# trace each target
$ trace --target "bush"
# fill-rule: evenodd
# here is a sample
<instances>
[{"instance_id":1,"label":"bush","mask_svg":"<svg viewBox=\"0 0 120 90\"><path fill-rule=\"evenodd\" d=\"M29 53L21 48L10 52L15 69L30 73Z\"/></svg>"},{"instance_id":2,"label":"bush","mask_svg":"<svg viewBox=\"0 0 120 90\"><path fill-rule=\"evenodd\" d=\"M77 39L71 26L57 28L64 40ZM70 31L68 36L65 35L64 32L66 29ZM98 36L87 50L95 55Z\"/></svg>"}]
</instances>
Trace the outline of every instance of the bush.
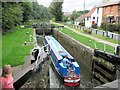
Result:
<instances>
[{"instance_id":1,"label":"bush","mask_svg":"<svg viewBox=\"0 0 120 90\"><path fill-rule=\"evenodd\" d=\"M93 24L92 27L93 28L97 29L97 23L95 24Z\"/></svg>"},{"instance_id":2,"label":"bush","mask_svg":"<svg viewBox=\"0 0 120 90\"><path fill-rule=\"evenodd\" d=\"M79 23L80 26L85 26L85 23Z\"/></svg>"},{"instance_id":3,"label":"bush","mask_svg":"<svg viewBox=\"0 0 120 90\"><path fill-rule=\"evenodd\" d=\"M102 22L101 24L101 28L104 30L106 30L106 27L108 23L106 22Z\"/></svg>"},{"instance_id":4,"label":"bush","mask_svg":"<svg viewBox=\"0 0 120 90\"><path fill-rule=\"evenodd\" d=\"M92 33L90 29L91 28L88 28L84 30L84 33L91 34Z\"/></svg>"},{"instance_id":5,"label":"bush","mask_svg":"<svg viewBox=\"0 0 120 90\"><path fill-rule=\"evenodd\" d=\"M120 23L116 24L117 27L116 30L120 35Z\"/></svg>"},{"instance_id":6,"label":"bush","mask_svg":"<svg viewBox=\"0 0 120 90\"><path fill-rule=\"evenodd\" d=\"M115 24L110 23L106 25L106 30L111 32L116 31L117 27L117 25Z\"/></svg>"},{"instance_id":7,"label":"bush","mask_svg":"<svg viewBox=\"0 0 120 90\"><path fill-rule=\"evenodd\" d=\"M120 23L116 24L106 22L102 22L101 24L101 28L104 30L111 31L109 32L117 31L118 32L119 31L120 33Z\"/></svg>"}]
</instances>

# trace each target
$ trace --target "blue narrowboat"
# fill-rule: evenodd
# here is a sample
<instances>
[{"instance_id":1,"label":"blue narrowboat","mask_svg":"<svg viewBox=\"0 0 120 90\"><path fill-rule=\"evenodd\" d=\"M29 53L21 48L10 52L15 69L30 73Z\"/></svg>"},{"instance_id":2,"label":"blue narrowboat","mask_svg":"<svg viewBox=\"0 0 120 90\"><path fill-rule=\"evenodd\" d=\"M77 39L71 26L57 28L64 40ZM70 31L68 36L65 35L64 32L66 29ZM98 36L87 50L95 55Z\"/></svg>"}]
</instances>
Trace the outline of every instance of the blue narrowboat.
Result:
<instances>
[{"instance_id":1,"label":"blue narrowboat","mask_svg":"<svg viewBox=\"0 0 120 90\"><path fill-rule=\"evenodd\" d=\"M60 76L64 79L64 85L69 86L79 86L80 84L80 68L78 64L70 54L64 49L54 37L50 36L45 36L45 44L47 44L47 47L50 53L50 57L53 65L55 68L55 69Z\"/></svg>"}]
</instances>

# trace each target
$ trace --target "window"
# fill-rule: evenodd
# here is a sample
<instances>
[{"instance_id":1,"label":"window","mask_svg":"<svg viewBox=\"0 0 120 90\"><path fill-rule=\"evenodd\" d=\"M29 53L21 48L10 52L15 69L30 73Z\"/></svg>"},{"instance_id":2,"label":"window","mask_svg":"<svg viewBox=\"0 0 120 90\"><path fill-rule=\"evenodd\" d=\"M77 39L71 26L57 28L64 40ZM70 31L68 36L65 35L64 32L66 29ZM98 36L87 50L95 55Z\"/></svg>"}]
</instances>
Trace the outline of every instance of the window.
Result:
<instances>
[{"instance_id":1,"label":"window","mask_svg":"<svg viewBox=\"0 0 120 90\"><path fill-rule=\"evenodd\" d=\"M95 19L95 17L92 18Z\"/></svg>"},{"instance_id":2,"label":"window","mask_svg":"<svg viewBox=\"0 0 120 90\"><path fill-rule=\"evenodd\" d=\"M99 19L97 16L97 21L98 23L98 19Z\"/></svg>"},{"instance_id":3,"label":"window","mask_svg":"<svg viewBox=\"0 0 120 90\"><path fill-rule=\"evenodd\" d=\"M89 19L89 17L87 17L87 22Z\"/></svg>"},{"instance_id":4,"label":"window","mask_svg":"<svg viewBox=\"0 0 120 90\"><path fill-rule=\"evenodd\" d=\"M97 15L99 12L99 8L97 8Z\"/></svg>"}]
</instances>

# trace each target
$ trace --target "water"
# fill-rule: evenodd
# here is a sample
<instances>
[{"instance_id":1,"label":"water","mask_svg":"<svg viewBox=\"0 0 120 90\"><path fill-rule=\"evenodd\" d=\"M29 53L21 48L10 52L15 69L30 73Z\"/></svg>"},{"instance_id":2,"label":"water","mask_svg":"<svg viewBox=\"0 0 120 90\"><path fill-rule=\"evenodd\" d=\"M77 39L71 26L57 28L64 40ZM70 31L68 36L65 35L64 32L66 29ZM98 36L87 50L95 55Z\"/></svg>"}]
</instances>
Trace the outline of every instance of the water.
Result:
<instances>
[{"instance_id":1,"label":"water","mask_svg":"<svg viewBox=\"0 0 120 90\"><path fill-rule=\"evenodd\" d=\"M73 89L78 88L87 88L81 83L86 83L81 80L81 82L80 86L76 87L71 87L65 86L63 80L57 73L54 68L52 64L49 66L49 72L50 84L50 88L75 88ZM81 79L82 79L82 78L81 77Z\"/></svg>"},{"instance_id":2,"label":"water","mask_svg":"<svg viewBox=\"0 0 120 90\"><path fill-rule=\"evenodd\" d=\"M44 39L42 35L37 35L37 38L38 44L40 47L43 46L43 39Z\"/></svg>"},{"instance_id":3,"label":"water","mask_svg":"<svg viewBox=\"0 0 120 90\"><path fill-rule=\"evenodd\" d=\"M65 87L62 78L57 73L55 70L52 64L49 65L49 81L50 83L49 83L50 88L70 88L66 86ZM87 75L85 74L86 72L84 68L81 68L81 83L80 86L76 88L91 88L92 87L91 81L88 82L88 80L85 79L87 78ZM43 37L39 35L39 36L37 36L38 38L37 39L38 40L38 44L40 47L43 46ZM70 87L71 88L71 87ZM73 88L74 88L74 87Z\"/></svg>"}]
</instances>

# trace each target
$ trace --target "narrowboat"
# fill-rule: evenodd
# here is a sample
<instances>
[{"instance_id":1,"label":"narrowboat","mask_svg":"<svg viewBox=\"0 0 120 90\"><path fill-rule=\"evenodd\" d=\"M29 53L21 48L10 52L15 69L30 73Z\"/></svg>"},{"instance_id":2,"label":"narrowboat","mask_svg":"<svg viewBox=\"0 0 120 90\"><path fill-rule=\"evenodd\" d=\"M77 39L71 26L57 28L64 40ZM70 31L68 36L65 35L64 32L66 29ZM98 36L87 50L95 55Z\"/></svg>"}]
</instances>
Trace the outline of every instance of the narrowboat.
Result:
<instances>
[{"instance_id":1,"label":"narrowboat","mask_svg":"<svg viewBox=\"0 0 120 90\"><path fill-rule=\"evenodd\" d=\"M67 86L79 86L80 84L80 68L78 64L70 54L66 51L54 37L50 36L45 36L44 43L48 46L46 47L48 50L50 55L51 61L52 63L55 68L55 69L59 75L63 78L64 82L64 85Z\"/></svg>"}]
</instances>

